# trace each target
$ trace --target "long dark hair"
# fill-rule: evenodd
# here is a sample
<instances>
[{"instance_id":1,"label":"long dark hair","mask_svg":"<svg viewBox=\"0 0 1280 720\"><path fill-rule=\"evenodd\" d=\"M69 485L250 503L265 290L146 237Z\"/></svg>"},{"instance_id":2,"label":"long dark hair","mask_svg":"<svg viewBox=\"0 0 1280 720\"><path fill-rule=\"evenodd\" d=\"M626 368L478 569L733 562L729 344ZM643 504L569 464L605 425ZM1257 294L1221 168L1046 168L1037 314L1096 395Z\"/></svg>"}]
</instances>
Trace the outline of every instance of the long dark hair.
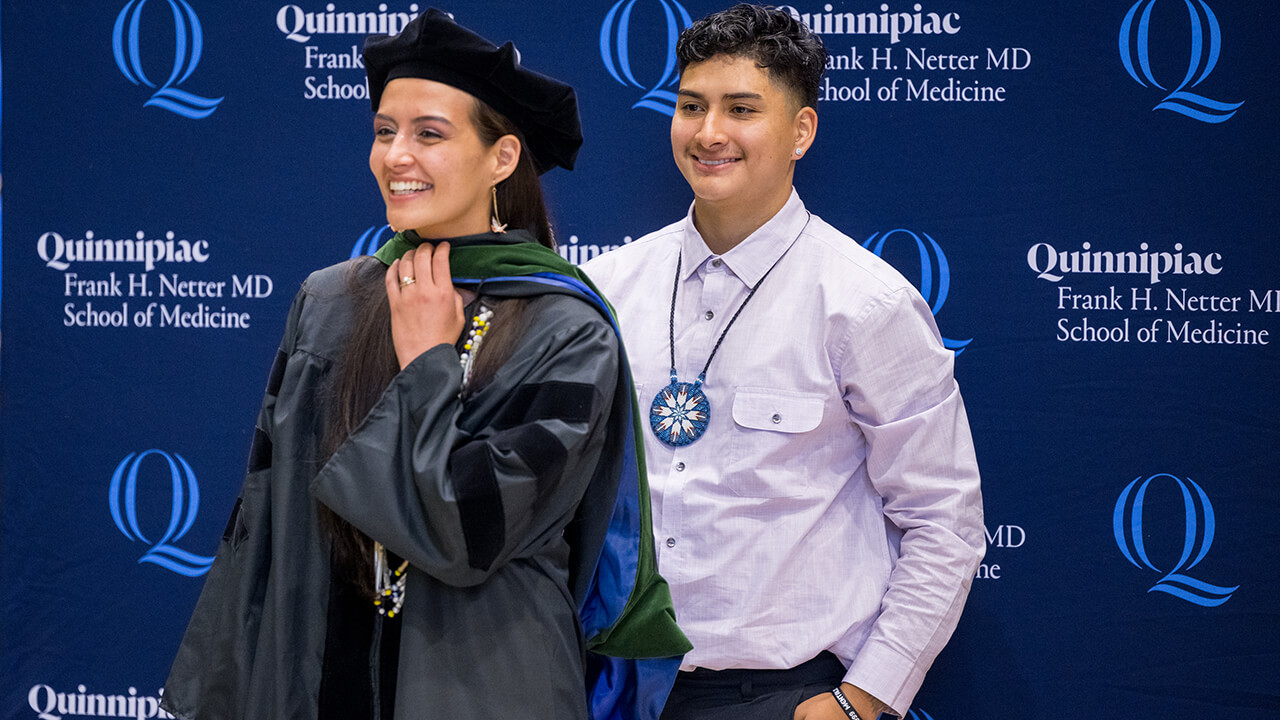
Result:
<instances>
[{"instance_id":1,"label":"long dark hair","mask_svg":"<svg viewBox=\"0 0 1280 720\"><path fill-rule=\"evenodd\" d=\"M540 180L523 135L510 121L487 104L476 98L470 117L481 141L486 147L490 147L505 135L512 135L518 138L521 144L521 156L516 168L511 175L497 185L497 202L501 220L513 228L523 228L532 232L539 243L551 249L555 249L555 242L543 196Z\"/></svg>"},{"instance_id":2,"label":"long dark hair","mask_svg":"<svg viewBox=\"0 0 1280 720\"><path fill-rule=\"evenodd\" d=\"M385 266L370 256L352 262L345 281L352 307L351 332L333 381L322 444L322 465L356 428L400 370L391 333L389 306L384 284ZM522 134L508 119L477 98L469 116L482 143L489 148L505 135L514 135L521 140L521 155L513 173L497 185L497 202L500 219L510 227L528 229L541 245L552 248L556 247L538 175ZM488 383L512 353L519 337L526 300L485 298L486 305L493 309L495 320L485 339L484 352L475 356L468 392L473 392ZM319 521L332 540L332 557L336 573L373 598L372 542L366 535L321 504Z\"/></svg>"}]
</instances>

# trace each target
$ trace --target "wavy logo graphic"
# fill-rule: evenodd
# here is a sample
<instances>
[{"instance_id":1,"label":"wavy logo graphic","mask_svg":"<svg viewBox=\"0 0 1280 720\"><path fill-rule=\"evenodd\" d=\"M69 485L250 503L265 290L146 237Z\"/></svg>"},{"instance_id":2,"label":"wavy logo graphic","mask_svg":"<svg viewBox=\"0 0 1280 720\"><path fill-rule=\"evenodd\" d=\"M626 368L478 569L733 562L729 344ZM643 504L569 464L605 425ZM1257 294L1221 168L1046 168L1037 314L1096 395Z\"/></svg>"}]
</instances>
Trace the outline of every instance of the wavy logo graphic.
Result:
<instances>
[{"instance_id":1,"label":"wavy logo graphic","mask_svg":"<svg viewBox=\"0 0 1280 720\"><path fill-rule=\"evenodd\" d=\"M1189 67L1180 84L1153 108L1173 111L1205 123L1221 123L1231 118L1243 103L1229 103L1213 100L1184 89L1197 86L1207 78L1217 64L1221 49L1221 30L1216 16L1203 0L1183 0L1190 15L1191 38ZM1157 0L1138 0L1129 10L1122 24L1119 35L1119 52L1125 68L1130 76L1144 87L1150 86L1167 92L1167 88L1157 81L1152 71L1149 50L1150 18Z\"/></svg>"},{"instance_id":2,"label":"wavy logo graphic","mask_svg":"<svg viewBox=\"0 0 1280 720\"><path fill-rule=\"evenodd\" d=\"M172 546L190 530L196 519L199 507L199 490L194 471L182 456L154 449L140 453L131 453L120 462L114 472L110 486L109 503L112 518L123 535L131 541L140 541L150 546L137 562L150 562L187 577L197 577L206 574L215 558L196 555ZM153 542L144 534L139 523L137 506L139 469L144 459L154 454L165 461L171 482L171 511L166 529L157 541Z\"/></svg>"},{"instance_id":3,"label":"wavy logo graphic","mask_svg":"<svg viewBox=\"0 0 1280 720\"><path fill-rule=\"evenodd\" d=\"M666 52L664 69L658 80L652 84L639 81L636 77L632 66L630 34L632 12L638 0L620 0L611 7L602 24L599 39L601 57L608 72L618 83L644 90L645 94L631 108L647 108L668 116L673 116L677 96L666 88L676 85L679 78L677 70L676 45L680 32L691 24L691 18L686 9L676 0L657 0L664 12Z\"/></svg>"},{"instance_id":4,"label":"wavy logo graphic","mask_svg":"<svg viewBox=\"0 0 1280 720\"><path fill-rule=\"evenodd\" d=\"M174 23L174 56L172 69L167 79L159 86L146 75L141 58L140 28L141 14L147 0L130 0L118 14L114 27L112 45L116 64L124 76L133 84L156 89L144 105L158 107L191 119L202 119L212 114L223 98L205 98L177 88L194 72L202 55L203 37L201 24L192 7L184 0L166 0L171 10Z\"/></svg>"},{"instance_id":5,"label":"wavy logo graphic","mask_svg":"<svg viewBox=\"0 0 1280 720\"><path fill-rule=\"evenodd\" d=\"M934 720L934 718L928 713L922 710L909 709L907 714L904 718L904 720Z\"/></svg>"},{"instance_id":6,"label":"wavy logo graphic","mask_svg":"<svg viewBox=\"0 0 1280 720\"><path fill-rule=\"evenodd\" d=\"M349 257L353 259L361 256L373 254L395 234L388 224L380 226L371 226L360 236L353 246Z\"/></svg>"},{"instance_id":7,"label":"wavy logo graphic","mask_svg":"<svg viewBox=\"0 0 1280 720\"><path fill-rule=\"evenodd\" d=\"M918 234L905 229L899 228L883 234L874 233L861 245L881 257L886 241L891 237L898 234L904 234L912 239L917 249L920 263L920 282L918 289L923 297L930 305L932 313L936 317L943 307L950 290L950 268L945 254L940 246L932 237L925 233ZM944 347L953 350L957 356L972 342L972 338L963 340L955 340L943 337ZM938 280L935 293L934 277L935 268Z\"/></svg>"},{"instance_id":8,"label":"wavy logo graphic","mask_svg":"<svg viewBox=\"0 0 1280 720\"><path fill-rule=\"evenodd\" d=\"M1183 575L1182 571L1192 569L1205 558L1213 542L1215 530L1215 518L1212 506L1204 490L1192 480L1161 473L1144 479L1139 476L1126 486L1116 502L1113 515L1113 532L1117 544L1127 560L1136 567L1145 568L1164 575L1148 592L1160 591L1202 607L1215 607L1224 604L1240 586L1228 587L1217 586ZM1153 481L1166 479L1176 485L1183 500L1184 520L1181 524L1184 534L1181 555L1168 573L1156 567L1149 557L1144 539L1144 512L1147 493Z\"/></svg>"}]
</instances>

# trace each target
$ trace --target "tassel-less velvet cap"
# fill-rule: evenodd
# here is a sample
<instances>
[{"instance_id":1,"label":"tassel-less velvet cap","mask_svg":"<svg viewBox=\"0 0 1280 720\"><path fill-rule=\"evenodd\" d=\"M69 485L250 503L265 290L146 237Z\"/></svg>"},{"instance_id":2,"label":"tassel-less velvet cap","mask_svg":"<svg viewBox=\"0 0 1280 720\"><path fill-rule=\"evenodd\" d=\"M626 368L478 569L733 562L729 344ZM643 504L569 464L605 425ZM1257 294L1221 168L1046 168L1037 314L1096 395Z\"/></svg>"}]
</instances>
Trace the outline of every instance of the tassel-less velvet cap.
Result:
<instances>
[{"instance_id":1,"label":"tassel-less velvet cap","mask_svg":"<svg viewBox=\"0 0 1280 720\"><path fill-rule=\"evenodd\" d=\"M455 22L444 12L430 8L409 23L395 36L377 35L366 38L363 53L373 111L377 111L384 88L391 80L408 77L432 80L463 90L484 102L511 121L521 132L540 175L555 166L572 170L582 139L575 93L571 86L521 67L516 47L510 42L500 47Z\"/></svg>"}]
</instances>

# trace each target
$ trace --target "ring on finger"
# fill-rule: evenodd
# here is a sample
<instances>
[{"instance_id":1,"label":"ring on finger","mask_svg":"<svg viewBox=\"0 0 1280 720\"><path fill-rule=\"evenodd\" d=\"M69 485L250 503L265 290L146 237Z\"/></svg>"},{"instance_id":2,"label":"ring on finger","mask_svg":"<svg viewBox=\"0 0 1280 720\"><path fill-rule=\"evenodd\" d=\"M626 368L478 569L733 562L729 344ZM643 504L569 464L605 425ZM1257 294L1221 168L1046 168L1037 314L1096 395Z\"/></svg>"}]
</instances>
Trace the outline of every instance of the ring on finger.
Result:
<instances>
[{"instance_id":1,"label":"ring on finger","mask_svg":"<svg viewBox=\"0 0 1280 720\"><path fill-rule=\"evenodd\" d=\"M403 288L416 283L416 278L411 276L402 276L399 283L399 287Z\"/></svg>"}]
</instances>

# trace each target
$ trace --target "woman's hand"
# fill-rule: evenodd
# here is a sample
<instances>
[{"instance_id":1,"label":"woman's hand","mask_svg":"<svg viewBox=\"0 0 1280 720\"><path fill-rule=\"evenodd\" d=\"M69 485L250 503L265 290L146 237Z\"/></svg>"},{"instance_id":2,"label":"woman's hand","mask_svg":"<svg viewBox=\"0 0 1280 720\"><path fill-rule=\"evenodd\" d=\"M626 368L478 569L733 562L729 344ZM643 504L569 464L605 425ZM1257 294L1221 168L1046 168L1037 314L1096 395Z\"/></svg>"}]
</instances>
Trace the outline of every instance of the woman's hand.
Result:
<instances>
[{"instance_id":1,"label":"woman's hand","mask_svg":"<svg viewBox=\"0 0 1280 720\"><path fill-rule=\"evenodd\" d=\"M449 244L443 242L433 248L428 243L407 252L403 257L393 262L386 273L385 282L390 309L392 337L399 365L402 369L427 350L440 344L455 344L464 327L464 304L461 296L452 285L449 262Z\"/></svg>"}]
</instances>

